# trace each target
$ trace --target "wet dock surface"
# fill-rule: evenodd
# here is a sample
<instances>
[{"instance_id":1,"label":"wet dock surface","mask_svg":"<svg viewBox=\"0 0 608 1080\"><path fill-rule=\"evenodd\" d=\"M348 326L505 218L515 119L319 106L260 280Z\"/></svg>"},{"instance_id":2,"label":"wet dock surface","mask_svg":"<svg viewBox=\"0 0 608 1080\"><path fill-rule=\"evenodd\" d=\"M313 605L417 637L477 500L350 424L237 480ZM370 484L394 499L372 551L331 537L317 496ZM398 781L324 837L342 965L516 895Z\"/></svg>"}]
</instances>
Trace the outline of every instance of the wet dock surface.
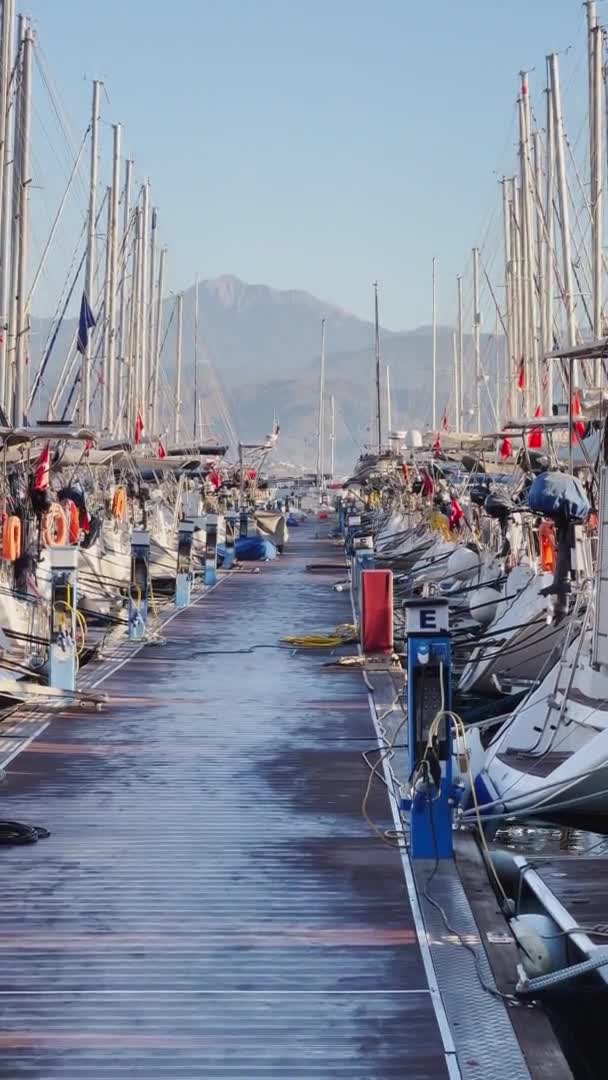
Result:
<instances>
[{"instance_id":1,"label":"wet dock surface","mask_svg":"<svg viewBox=\"0 0 608 1080\"><path fill-rule=\"evenodd\" d=\"M281 634L326 630L351 619L348 594L332 591L329 578L306 572L306 563L339 561L338 552L309 525L298 530L283 559L262 566L260 574L236 573L165 626L163 645L147 646L103 684L112 701L102 711L72 710L54 716L46 730L10 764L1 792L2 816L46 826L52 837L33 846L1 849L2 905L0 1011L0 1078L176 1079L245 1078L396 1080L448 1076L444 1052L406 889L400 854L372 834L360 811L369 772L361 754L377 745L364 685L355 673L324 670L325 655L275 648ZM383 829L393 825L384 787L376 785L368 809Z\"/></svg>"}]
</instances>

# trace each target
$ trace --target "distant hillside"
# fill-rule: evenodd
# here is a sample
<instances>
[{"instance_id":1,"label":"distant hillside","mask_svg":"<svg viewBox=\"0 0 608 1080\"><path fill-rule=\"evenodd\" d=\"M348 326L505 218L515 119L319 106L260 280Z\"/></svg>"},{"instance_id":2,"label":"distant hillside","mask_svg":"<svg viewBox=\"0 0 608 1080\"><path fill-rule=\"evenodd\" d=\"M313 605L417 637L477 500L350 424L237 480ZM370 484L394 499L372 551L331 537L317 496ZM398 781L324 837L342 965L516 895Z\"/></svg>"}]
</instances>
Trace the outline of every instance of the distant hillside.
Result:
<instances>
[{"instance_id":1,"label":"distant hillside","mask_svg":"<svg viewBox=\"0 0 608 1080\"><path fill-rule=\"evenodd\" d=\"M249 285L229 275L199 283L199 336L200 380L205 421L223 437L222 398L242 439L248 441L268 433L275 410L281 422L280 456L310 466L315 459L321 318L326 318L327 364L327 396L335 396L337 459L345 469L369 437L373 406L373 324L302 291L279 291L263 285ZM390 366L394 427L424 427L430 424L431 330L426 326L405 333L381 332L382 363ZM184 293L184 413L188 431L192 415L195 290L193 286ZM174 379L175 347L174 298L164 300L163 353L162 362L166 391L162 421L169 427L174 413L169 391ZM44 388L32 418L45 414L49 388L53 388L76 330L73 319L61 327L46 374ZM452 390L452 331L442 327L438 333L438 401L440 414ZM51 329L49 321L37 320L32 327L30 368L35 372Z\"/></svg>"}]
</instances>

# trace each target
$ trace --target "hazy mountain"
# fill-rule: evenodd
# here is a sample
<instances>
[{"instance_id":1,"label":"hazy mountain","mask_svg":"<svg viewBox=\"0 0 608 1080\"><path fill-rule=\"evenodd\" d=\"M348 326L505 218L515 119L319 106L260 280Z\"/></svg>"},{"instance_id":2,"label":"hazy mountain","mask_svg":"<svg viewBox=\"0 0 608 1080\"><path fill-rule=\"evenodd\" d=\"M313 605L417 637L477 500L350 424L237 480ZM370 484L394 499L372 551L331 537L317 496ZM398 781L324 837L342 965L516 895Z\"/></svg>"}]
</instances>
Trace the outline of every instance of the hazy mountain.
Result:
<instances>
[{"instance_id":1,"label":"hazy mountain","mask_svg":"<svg viewBox=\"0 0 608 1080\"><path fill-rule=\"evenodd\" d=\"M242 439L248 441L265 435L270 429L275 410L281 422L280 457L312 466L315 460L321 319L326 318L328 417L330 394L335 398L337 460L345 469L369 437L375 409L374 384L373 324L297 289L281 291L262 285L249 285L229 275L199 283L199 351L201 399L205 420L224 438L222 414L228 411ZM402 334L381 330L383 378L386 364L390 367L394 428L427 427L430 423L431 328L422 327ZM184 295L183 392L185 423L191 425L193 392L195 290L192 286ZM170 427L173 410L169 389L174 379L175 347L174 298L164 300L162 365L167 389L163 420ZM58 334L34 416L45 415L48 388L54 386L75 332L76 322L65 321ZM452 330L438 329L438 401L440 414L452 390ZM31 363L33 377L53 329L51 320L35 320L32 328Z\"/></svg>"}]
</instances>

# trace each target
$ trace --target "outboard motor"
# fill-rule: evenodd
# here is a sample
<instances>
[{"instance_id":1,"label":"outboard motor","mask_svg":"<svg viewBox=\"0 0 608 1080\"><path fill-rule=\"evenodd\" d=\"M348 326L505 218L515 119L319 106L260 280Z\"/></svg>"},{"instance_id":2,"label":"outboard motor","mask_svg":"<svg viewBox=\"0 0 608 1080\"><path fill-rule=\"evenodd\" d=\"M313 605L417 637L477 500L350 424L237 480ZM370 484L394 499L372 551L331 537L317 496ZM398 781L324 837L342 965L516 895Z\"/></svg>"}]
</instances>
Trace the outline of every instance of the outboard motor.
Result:
<instances>
[{"instance_id":1,"label":"outboard motor","mask_svg":"<svg viewBox=\"0 0 608 1080\"><path fill-rule=\"evenodd\" d=\"M528 502L531 510L554 523L556 534L556 564L552 585L543 591L546 596L555 596L554 613L557 622L567 611L573 573L572 552L576 545L576 526L586 521L591 509L587 496L580 482L576 477L561 472L545 472L536 477L529 491Z\"/></svg>"}]
</instances>

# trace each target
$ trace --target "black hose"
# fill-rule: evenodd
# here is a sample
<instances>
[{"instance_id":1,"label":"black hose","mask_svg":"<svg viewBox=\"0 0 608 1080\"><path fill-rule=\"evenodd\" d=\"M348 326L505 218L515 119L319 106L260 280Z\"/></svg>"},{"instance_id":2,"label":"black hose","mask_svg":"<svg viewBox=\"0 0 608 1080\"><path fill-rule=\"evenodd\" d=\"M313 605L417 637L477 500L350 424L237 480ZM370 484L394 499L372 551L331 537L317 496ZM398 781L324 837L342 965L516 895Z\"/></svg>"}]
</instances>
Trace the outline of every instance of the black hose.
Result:
<instances>
[{"instance_id":1,"label":"black hose","mask_svg":"<svg viewBox=\"0 0 608 1080\"><path fill-rule=\"evenodd\" d=\"M14 845L34 843L41 839L47 838L51 835L48 830L41 826L30 825L8 820L0 820L0 845Z\"/></svg>"}]
</instances>

